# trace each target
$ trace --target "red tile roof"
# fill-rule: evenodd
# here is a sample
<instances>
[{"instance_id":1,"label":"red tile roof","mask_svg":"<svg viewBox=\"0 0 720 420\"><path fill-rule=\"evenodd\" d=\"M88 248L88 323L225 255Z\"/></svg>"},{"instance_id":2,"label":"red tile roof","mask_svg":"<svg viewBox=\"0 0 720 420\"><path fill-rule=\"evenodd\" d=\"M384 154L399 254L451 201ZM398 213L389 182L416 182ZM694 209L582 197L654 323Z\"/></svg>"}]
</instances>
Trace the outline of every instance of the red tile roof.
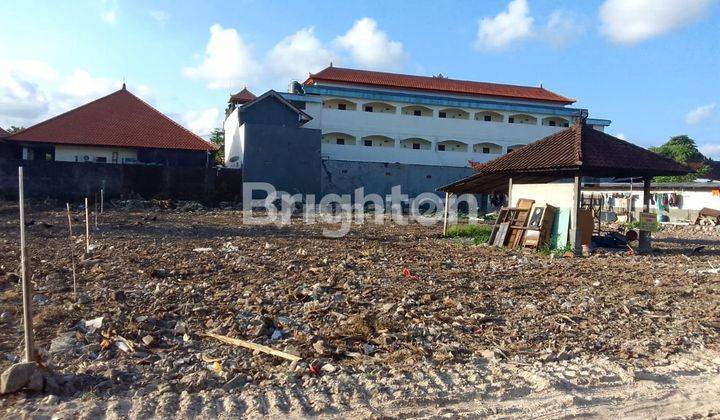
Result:
<instances>
[{"instance_id":1,"label":"red tile roof","mask_svg":"<svg viewBox=\"0 0 720 420\"><path fill-rule=\"evenodd\" d=\"M229 103L244 104L253 100L256 99L256 95L255 95L246 88L244 88L237 93L230 96Z\"/></svg>"},{"instance_id":2,"label":"red tile roof","mask_svg":"<svg viewBox=\"0 0 720 420\"><path fill-rule=\"evenodd\" d=\"M635 171L639 173L648 172L671 175L691 172L689 168L670 159L595 129L583 123L575 123L570 127L523 147L517 149L484 165L481 170L485 172L540 171L570 169L616 171Z\"/></svg>"},{"instance_id":3,"label":"red tile roof","mask_svg":"<svg viewBox=\"0 0 720 420\"><path fill-rule=\"evenodd\" d=\"M599 177L633 177L671 175L682 175L692 172L690 168L675 161L595 129L583 123L576 123L570 127L488 162L480 168L477 174L441 188L441 190L455 193L482 192L486 188L482 184L487 183L497 175L508 177L525 177L532 176L561 178L576 175Z\"/></svg>"},{"instance_id":4,"label":"red tile roof","mask_svg":"<svg viewBox=\"0 0 720 420\"><path fill-rule=\"evenodd\" d=\"M116 147L167 149L199 151L214 151L216 147L183 127L149 105L124 88L91 102L30 127L5 139L9 141Z\"/></svg>"},{"instance_id":5,"label":"red tile roof","mask_svg":"<svg viewBox=\"0 0 720 420\"><path fill-rule=\"evenodd\" d=\"M311 85L321 82L373 86L377 87L432 91L466 95L476 95L568 104L572 104L576 101L539 87L521 86L451 79L443 77L430 77L341 68L330 66L314 74L310 74L304 85Z\"/></svg>"}]
</instances>

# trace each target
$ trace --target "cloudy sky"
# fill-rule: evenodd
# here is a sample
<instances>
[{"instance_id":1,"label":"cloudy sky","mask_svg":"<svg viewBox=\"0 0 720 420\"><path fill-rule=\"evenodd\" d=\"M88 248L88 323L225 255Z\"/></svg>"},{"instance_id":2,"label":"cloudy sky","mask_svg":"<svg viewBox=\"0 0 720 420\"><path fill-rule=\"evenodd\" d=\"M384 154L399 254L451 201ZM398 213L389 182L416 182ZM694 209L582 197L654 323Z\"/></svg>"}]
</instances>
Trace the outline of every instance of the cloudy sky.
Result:
<instances>
[{"instance_id":1,"label":"cloudy sky","mask_svg":"<svg viewBox=\"0 0 720 420\"><path fill-rule=\"evenodd\" d=\"M202 136L220 124L228 95L246 85L257 94L271 88L284 91L291 79L303 80L309 72L320 70L332 61L334 65L429 75L441 73L453 78L539 86L579 99L576 105L588 108L592 117L612 119L609 132L645 146L663 143L670 135L689 134L706 152L720 159L720 0L631 0L563 1L540 0L426 1L288 1L256 0L212 1L152 1L118 0L39 1L3 0L0 9L0 126L29 125L118 89L125 78L129 89Z\"/></svg>"}]
</instances>

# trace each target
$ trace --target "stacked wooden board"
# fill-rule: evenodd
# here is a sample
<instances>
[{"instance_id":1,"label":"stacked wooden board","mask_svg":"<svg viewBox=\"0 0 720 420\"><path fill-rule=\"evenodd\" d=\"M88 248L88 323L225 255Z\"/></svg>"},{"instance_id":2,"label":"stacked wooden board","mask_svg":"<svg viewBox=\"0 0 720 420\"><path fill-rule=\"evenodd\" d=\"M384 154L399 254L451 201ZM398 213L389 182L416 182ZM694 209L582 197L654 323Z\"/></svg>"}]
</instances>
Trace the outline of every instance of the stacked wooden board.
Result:
<instances>
[{"instance_id":1,"label":"stacked wooden board","mask_svg":"<svg viewBox=\"0 0 720 420\"><path fill-rule=\"evenodd\" d=\"M557 209L552 206L537 206L533 209L534 200L526 199L519 199L515 207L502 208L499 213L490 235L489 243L495 246L502 247L516 248L521 246L536 249L541 246L549 243L553 223Z\"/></svg>"}]
</instances>

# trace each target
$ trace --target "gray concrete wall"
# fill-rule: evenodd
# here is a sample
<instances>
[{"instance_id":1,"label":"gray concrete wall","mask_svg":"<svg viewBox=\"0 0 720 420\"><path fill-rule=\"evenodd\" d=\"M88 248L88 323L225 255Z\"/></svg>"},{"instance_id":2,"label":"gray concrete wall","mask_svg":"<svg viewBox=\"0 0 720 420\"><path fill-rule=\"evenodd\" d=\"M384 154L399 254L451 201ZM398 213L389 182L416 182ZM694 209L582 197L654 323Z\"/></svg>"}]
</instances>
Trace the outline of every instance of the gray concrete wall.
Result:
<instances>
[{"instance_id":1,"label":"gray concrete wall","mask_svg":"<svg viewBox=\"0 0 720 420\"><path fill-rule=\"evenodd\" d=\"M319 194L321 190L320 148L321 136L320 130L260 124L245 123L245 139L244 162L242 170L244 182L266 182L272 184L276 189L293 194L299 193L306 194Z\"/></svg>"},{"instance_id":2,"label":"gray concrete wall","mask_svg":"<svg viewBox=\"0 0 720 420\"><path fill-rule=\"evenodd\" d=\"M289 127L299 127L300 123L296 112L273 96L269 96L263 100L254 103L247 108L241 108L239 115L239 122L241 126L243 123L252 124L260 124Z\"/></svg>"},{"instance_id":3,"label":"gray concrete wall","mask_svg":"<svg viewBox=\"0 0 720 420\"><path fill-rule=\"evenodd\" d=\"M332 160L322 160L322 194L334 193L339 194L352 194L356 188L364 187L365 194L376 193L382 195L390 194L392 186L400 185L403 193L413 197L425 192L433 192L443 195L435 190L440 187L476 173L473 169L469 168L387 163L363 162Z\"/></svg>"},{"instance_id":4,"label":"gray concrete wall","mask_svg":"<svg viewBox=\"0 0 720 420\"><path fill-rule=\"evenodd\" d=\"M106 197L110 198L136 196L202 200L207 202L240 200L242 185L241 171L226 168L168 167L156 165L129 165L44 161L24 161L0 158L0 197L15 199L18 193L18 166L23 165L25 174L24 180L26 197L32 198L81 199L86 196L92 198L104 185Z\"/></svg>"}]
</instances>

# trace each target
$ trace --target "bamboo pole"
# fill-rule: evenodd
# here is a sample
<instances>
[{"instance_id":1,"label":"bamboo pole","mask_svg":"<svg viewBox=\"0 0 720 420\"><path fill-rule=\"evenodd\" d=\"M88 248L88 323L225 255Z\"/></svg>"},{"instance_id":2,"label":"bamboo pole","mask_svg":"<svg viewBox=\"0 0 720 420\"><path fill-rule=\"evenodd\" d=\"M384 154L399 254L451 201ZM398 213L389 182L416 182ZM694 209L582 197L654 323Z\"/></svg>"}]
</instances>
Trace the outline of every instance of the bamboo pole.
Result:
<instances>
[{"instance_id":1,"label":"bamboo pole","mask_svg":"<svg viewBox=\"0 0 720 420\"><path fill-rule=\"evenodd\" d=\"M443 236L447 236L447 228L449 209L450 193L446 191L445 198L444 208L443 227Z\"/></svg>"},{"instance_id":2,"label":"bamboo pole","mask_svg":"<svg viewBox=\"0 0 720 420\"><path fill-rule=\"evenodd\" d=\"M89 208L88 199L89 198L85 197L85 224L86 230L85 235L86 249L86 253L90 253L90 241L89 214Z\"/></svg>"},{"instance_id":3,"label":"bamboo pole","mask_svg":"<svg viewBox=\"0 0 720 420\"><path fill-rule=\"evenodd\" d=\"M69 243L70 247L69 249L71 261L72 274L73 278L73 291L75 296L77 297L76 267L74 255L73 245L73 235L71 215L70 208L70 204L66 203L67 217L68 223L69 239Z\"/></svg>"},{"instance_id":4,"label":"bamboo pole","mask_svg":"<svg viewBox=\"0 0 720 420\"><path fill-rule=\"evenodd\" d=\"M23 319L24 325L25 361L28 362L34 360L34 342L32 326L32 310L31 306L32 300L32 290L30 277L28 271L28 267L26 251L25 230L24 188L23 177L24 177L22 166L18 168L19 184L19 205L20 227L21 268L21 272L23 299Z\"/></svg>"}]
</instances>

